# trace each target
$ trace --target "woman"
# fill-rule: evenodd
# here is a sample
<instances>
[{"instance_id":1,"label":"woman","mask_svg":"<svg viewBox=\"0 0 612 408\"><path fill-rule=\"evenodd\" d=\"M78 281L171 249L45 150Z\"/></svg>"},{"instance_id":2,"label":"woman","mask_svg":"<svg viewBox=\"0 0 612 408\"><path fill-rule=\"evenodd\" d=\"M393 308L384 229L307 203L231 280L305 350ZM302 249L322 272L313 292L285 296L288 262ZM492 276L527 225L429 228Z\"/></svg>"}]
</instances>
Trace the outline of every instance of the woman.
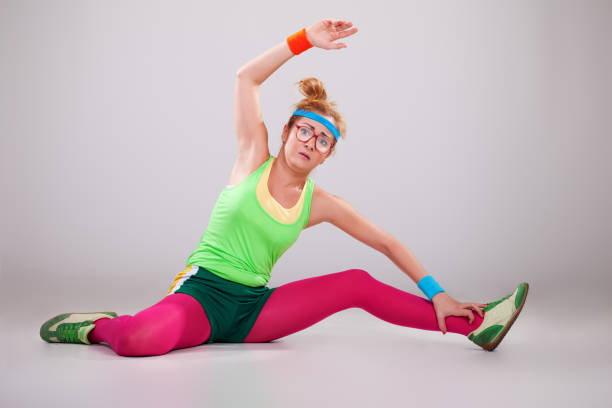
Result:
<instances>
[{"instance_id":1,"label":"woman","mask_svg":"<svg viewBox=\"0 0 612 408\"><path fill-rule=\"evenodd\" d=\"M283 143L277 157L269 155L268 134L261 115L258 92L261 84L286 61L313 46L328 49L345 49L346 44L333 42L358 32L349 21L325 19L303 29L248 63L238 71L235 89L235 124L238 143L238 156L227 185L220 194L207 227L196 250L188 257L185 270L178 274L165 297L156 304L135 314L118 316L113 312L83 313L65 313L50 319L41 326L40 335L47 342L106 343L118 354L125 356L161 355L173 350L213 342L268 342L304 329L341 310L358 307L387 322L408 327L461 334L486 350L493 350L503 338L522 309L528 290L528 283L521 283L513 293L491 303L458 302L448 295L422 267L407 248L358 212L345 200L322 189L308 177L312 170L323 163L334 153L341 138L345 137L346 125L333 102L329 102L322 83L313 77L300 81L300 90L307 97L298 103L281 135ZM386 255L411 278L426 295L426 299L384 284L362 269L352 269L296 281L274 288L266 288L274 262L296 241L302 229L322 223L329 222L355 238Z\"/></svg>"}]
</instances>

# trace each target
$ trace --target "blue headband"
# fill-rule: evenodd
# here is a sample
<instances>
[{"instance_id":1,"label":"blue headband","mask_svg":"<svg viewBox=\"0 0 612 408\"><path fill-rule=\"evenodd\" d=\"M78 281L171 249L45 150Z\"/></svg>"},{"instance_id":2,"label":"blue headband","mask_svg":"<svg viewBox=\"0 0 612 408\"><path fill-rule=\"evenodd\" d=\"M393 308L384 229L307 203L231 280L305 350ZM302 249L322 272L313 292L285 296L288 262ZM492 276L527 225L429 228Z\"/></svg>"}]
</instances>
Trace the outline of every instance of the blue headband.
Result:
<instances>
[{"instance_id":1,"label":"blue headband","mask_svg":"<svg viewBox=\"0 0 612 408\"><path fill-rule=\"evenodd\" d=\"M328 129L329 129L334 136L337 142L340 137L340 133L336 127L328 120L322 116L314 112L298 109L293 112L293 115L307 117L317 121L321 123Z\"/></svg>"}]
</instances>

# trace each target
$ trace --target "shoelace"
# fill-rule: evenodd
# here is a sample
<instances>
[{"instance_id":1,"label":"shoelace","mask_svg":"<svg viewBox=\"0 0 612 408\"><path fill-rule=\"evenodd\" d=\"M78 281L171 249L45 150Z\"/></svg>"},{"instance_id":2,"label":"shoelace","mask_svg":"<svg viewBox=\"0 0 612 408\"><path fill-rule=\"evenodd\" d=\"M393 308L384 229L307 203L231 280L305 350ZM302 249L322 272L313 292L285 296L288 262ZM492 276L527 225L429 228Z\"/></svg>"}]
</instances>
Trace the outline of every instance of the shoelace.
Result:
<instances>
[{"instance_id":1,"label":"shoelace","mask_svg":"<svg viewBox=\"0 0 612 408\"><path fill-rule=\"evenodd\" d=\"M82 321L84 322L64 323L59 325L56 330L56 335L58 339L65 342L76 343L84 343L78 338L79 329L84 326L87 326L93 324L93 321Z\"/></svg>"},{"instance_id":2,"label":"shoelace","mask_svg":"<svg viewBox=\"0 0 612 408\"><path fill-rule=\"evenodd\" d=\"M512 296L513 293L510 294L505 296L498 300L497 301L488 303L486 307L485 307L487 311L490 310L500 303Z\"/></svg>"}]
</instances>

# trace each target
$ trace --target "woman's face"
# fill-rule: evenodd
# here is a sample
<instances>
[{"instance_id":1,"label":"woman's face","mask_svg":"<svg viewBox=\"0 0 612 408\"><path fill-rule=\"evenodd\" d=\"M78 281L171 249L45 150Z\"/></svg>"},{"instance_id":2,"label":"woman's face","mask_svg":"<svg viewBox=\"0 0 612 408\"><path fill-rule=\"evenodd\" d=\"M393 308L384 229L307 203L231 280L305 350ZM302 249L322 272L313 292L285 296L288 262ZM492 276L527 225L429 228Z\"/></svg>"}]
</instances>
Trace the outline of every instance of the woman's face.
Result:
<instances>
[{"instance_id":1,"label":"woman's face","mask_svg":"<svg viewBox=\"0 0 612 408\"><path fill-rule=\"evenodd\" d=\"M322 163L331 155L332 151L335 146L336 140L327 127L315 120L305 117L298 117L290 129L285 125L283 130L282 139L284 143L285 155L287 162L294 165L298 168L305 170L308 173L317 166ZM315 142L316 138L314 136L309 140L305 142L298 139L296 135L298 129L296 125L309 127L317 135L324 133L332 142L331 147L325 154L316 149ZM333 118L321 115L331 122L334 123Z\"/></svg>"}]
</instances>

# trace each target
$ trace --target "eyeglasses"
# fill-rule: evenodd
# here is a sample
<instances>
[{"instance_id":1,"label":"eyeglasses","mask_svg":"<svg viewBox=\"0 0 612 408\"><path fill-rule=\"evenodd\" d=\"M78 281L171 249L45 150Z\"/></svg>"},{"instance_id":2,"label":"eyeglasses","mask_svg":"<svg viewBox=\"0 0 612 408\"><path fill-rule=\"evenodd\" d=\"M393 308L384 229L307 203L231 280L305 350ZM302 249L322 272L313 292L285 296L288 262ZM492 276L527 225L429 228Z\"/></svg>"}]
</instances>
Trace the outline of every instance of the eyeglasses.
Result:
<instances>
[{"instance_id":1,"label":"eyeglasses","mask_svg":"<svg viewBox=\"0 0 612 408\"><path fill-rule=\"evenodd\" d=\"M331 138L323 134L316 135L313 130L309 127L295 124L297 128L296 137L301 141L306 142L314 136L316 137L315 146L318 151L323 154L327 153L334 144L332 144Z\"/></svg>"}]
</instances>

